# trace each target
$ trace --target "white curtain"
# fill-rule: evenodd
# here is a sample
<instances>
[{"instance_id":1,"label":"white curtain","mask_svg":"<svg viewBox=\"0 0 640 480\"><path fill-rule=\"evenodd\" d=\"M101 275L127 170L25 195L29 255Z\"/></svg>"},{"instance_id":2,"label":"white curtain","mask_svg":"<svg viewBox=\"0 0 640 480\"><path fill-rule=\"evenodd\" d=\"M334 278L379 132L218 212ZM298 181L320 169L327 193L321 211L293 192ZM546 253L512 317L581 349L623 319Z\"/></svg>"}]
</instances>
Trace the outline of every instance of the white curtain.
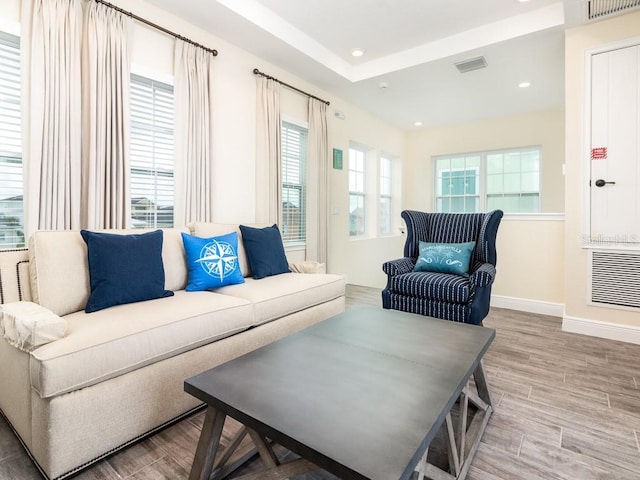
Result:
<instances>
[{"instance_id":1,"label":"white curtain","mask_svg":"<svg viewBox=\"0 0 640 480\"><path fill-rule=\"evenodd\" d=\"M130 130L130 57L129 40L132 23L132 19L102 4L90 2L86 7L82 56L83 78L83 200L82 219L83 227L96 229L111 228L126 228L130 226L130 169L129 152Z\"/></svg>"},{"instance_id":2,"label":"white curtain","mask_svg":"<svg viewBox=\"0 0 640 480\"><path fill-rule=\"evenodd\" d=\"M328 140L328 132L326 111L327 107L326 103L310 97L308 108L309 115L307 171L307 245L306 256L307 260L314 260L325 264L327 260L329 195Z\"/></svg>"},{"instance_id":3,"label":"white curtain","mask_svg":"<svg viewBox=\"0 0 640 480\"><path fill-rule=\"evenodd\" d=\"M274 80L257 75L257 103L256 138L256 222L282 225L281 162L281 129L280 106L280 84Z\"/></svg>"},{"instance_id":4,"label":"white curtain","mask_svg":"<svg viewBox=\"0 0 640 480\"><path fill-rule=\"evenodd\" d=\"M175 200L174 221L177 226L195 221L212 221L213 195L213 141L212 128L213 106L213 55L201 48L177 39L175 49L174 82L175 122L174 136L175 140Z\"/></svg>"},{"instance_id":5,"label":"white curtain","mask_svg":"<svg viewBox=\"0 0 640 480\"><path fill-rule=\"evenodd\" d=\"M31 234L38 229L76 229L80 227L81 179L81 63L82 8L80 0L22 0L21 42L23 91L23 156L25 168L25 205L27 234Z\"/></svg>"}]
</instances>

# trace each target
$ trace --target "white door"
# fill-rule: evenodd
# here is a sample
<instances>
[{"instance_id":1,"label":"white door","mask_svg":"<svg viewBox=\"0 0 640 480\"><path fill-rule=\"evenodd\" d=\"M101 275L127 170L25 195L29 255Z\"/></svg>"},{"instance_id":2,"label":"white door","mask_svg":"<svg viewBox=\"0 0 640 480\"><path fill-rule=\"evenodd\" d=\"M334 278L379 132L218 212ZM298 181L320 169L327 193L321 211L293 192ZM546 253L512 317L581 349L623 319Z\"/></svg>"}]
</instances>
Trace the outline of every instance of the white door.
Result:
<instances>
[{"instance_id":1,"label":"white door","mask_svg":"<svg viewBox=\"0 0 640 480\"><path fill-rule=\"evenodd\" d=\"M592 55L591 102L591 169L590 186L591 242L609 242L619 244L640 243L640 45Z\"/></svg>"}]
</instances>

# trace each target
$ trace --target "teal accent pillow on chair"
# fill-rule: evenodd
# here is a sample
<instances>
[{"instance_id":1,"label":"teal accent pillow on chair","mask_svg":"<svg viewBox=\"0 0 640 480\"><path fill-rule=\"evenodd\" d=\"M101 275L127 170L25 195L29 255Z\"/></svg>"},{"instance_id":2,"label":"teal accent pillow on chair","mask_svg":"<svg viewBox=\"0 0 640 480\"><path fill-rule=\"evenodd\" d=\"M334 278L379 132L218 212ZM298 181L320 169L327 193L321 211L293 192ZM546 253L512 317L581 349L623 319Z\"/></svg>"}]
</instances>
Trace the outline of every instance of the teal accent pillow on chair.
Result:
<instances>
[{"instance_id":1,"label":"teal accent pillow on chair","mask_svg":"<svg viewBox=\"0 0 640 480\"><path fill-rule=\"evenodd\" d=\"M162 256L163 232L158 230L142 234L123 234L97 233L81 229L81 235L87 245L90 280L90 295L85 308L86 314L113 306L171 296L175 293L165 289L165 274Z\"/></svg>"},{"instance_id":2,"label":"teal accent pillow on chair","mask_svg":"<svg viewBox=\"0 0 640 480\"><path fill-rule=\"evenodd\" d=\"M240 284L245 282L240 268L238 256L238 237L236 231L225 235L208 238L199 237L182 233L182 237L186 255L188 271L188 281L185 291L199 291L219 288L227 285Z\"/></svg>"},{"instance_id":3,"label":"teal accent pillow on chair","mask_svg":"<svg viewBox=\"0 0 640 480\"><path fill-rule=\"evenodd\" d=\"M421 271L454 274L465 276L469 276L470 262L475 246L475 242L459 243L431 243L419 241L419 256L413 271Z\"/></svg>"}]
</instances>

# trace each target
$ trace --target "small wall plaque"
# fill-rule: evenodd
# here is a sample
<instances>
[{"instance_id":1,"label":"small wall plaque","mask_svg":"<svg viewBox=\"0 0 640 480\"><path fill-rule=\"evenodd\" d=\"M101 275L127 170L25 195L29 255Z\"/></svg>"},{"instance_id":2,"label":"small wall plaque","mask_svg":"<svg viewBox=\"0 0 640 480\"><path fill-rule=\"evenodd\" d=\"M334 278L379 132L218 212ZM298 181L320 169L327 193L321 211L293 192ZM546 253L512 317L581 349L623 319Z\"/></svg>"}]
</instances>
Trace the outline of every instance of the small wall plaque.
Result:
<instances>
[{"instance_id":1,"label":"small wall plaque","mask_svg":"<svg viewBox=\"0 0 640 480\"><path fill-rule=\"evenodd\" d=\"M342 170L343 168L343 151L339 149L334 148L333 151L333 168L335 169Z\"/></svg>"}]
</instances>

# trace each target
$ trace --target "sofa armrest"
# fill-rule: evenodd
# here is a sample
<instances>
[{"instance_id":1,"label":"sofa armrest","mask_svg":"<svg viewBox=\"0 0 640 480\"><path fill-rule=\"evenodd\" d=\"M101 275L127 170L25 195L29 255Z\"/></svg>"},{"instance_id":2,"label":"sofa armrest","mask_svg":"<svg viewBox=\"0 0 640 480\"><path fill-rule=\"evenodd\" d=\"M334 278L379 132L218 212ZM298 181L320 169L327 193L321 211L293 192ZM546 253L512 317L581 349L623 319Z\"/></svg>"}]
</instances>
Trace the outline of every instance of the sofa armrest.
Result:
<instances>
[{"instance_id":1,"label":"sofa armrest","mask_svg":"<svg viewBox=\"0 0 640 480\"><path fill-rule=\"evenodd\" d=\"M6 339L8 343L21 350L29 352L40 346L64 337L67 330L66 320L47 309L35 303L27 301L19 301L0 305L0 334Z\"/></svg>"},{"instance_id":2,"label":"sofa armrest","mask_svg":"<svg viewBox=\"0 0 640 480\"><path fill-rule=\"evenodd\" d=\"M384 273L391 277L402 274L411 272L414 267L416 262L415 259L408 257L404 257L402 258L385 262L382 266Z\"/></svg>"},{"instance_id":3,"label":"sofa armrest","mask_svg":"<svg viewBox=\"0 0 640 480\"><path fill-rule=\"evenodd\" d=\"M486 287L491 285L495 279L496 271L495 267L489 263L476 263L472 272L470 276L470 280L471 284L477 287Z\"/></svg>"},{"instance_id":4,"label":"sofa armrest","mask_svg":"<svg viewBox=\"0 0 640 480\"><path fill-rule=\"evenodd\" d=\"M291 272L298 273L318 273L323 274L327 273L326 270L326 266L324 263L320 263L316 261L298 261L296 262L289 262L288 265Z\"/></svg>"}]
</instances>

